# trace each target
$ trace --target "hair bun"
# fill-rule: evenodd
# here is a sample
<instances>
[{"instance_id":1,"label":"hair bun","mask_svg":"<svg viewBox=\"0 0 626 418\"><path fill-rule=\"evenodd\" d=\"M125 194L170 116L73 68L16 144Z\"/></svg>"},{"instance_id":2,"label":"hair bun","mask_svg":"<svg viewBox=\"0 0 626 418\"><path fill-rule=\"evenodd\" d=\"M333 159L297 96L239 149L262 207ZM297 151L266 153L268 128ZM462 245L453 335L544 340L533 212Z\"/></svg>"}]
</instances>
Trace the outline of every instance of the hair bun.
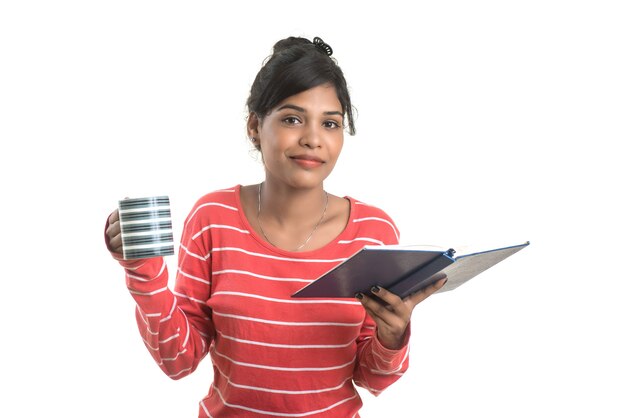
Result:
<instances>
[{"instance_id":1,"label":"hair bun","mask_svg":"<svg viewBox=\"0 0 626 418\"><path fill-rule=\"evenodd\" d=\"M275 54L288 49L302 47L310 47L312 45L325 55L331 56L333 52L332 48L319 37L315 37L312 42L306 38L298 37L289 37L279 41L274 45L273 49L273 53Z\"/></svg>"},{"instance_id":2,"label":"hair bun","mask_svg":"<svg viewBox=\"0 0 626 418\"><path fill-rule=\"evenodd\" d=\"M281 51L300 46L310 45L312 43L308 39L300 37L289 37L279 41L274 45L273 50L275 54Z\"/></svg>"}]
</instances>

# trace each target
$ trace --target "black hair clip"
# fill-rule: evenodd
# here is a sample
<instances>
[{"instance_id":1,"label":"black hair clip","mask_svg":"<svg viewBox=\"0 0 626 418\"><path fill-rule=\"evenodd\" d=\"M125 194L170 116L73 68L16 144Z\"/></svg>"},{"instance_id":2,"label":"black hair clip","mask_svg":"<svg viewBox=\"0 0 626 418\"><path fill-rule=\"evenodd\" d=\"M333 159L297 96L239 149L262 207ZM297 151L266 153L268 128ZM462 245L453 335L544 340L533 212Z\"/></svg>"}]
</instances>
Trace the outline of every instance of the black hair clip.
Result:
<instances>
[{"instance_id":1,"label":"black hair clip","mask_svg":"<svg viewBox=\"0 0 626 418\"><path fill-rule=\"evenodd\" d=\"M333 52L332 48L327 44L320 38L316 36L313 40L313 44L324 53L329 56L331 56Z\"/></svg>"}]
</instances>

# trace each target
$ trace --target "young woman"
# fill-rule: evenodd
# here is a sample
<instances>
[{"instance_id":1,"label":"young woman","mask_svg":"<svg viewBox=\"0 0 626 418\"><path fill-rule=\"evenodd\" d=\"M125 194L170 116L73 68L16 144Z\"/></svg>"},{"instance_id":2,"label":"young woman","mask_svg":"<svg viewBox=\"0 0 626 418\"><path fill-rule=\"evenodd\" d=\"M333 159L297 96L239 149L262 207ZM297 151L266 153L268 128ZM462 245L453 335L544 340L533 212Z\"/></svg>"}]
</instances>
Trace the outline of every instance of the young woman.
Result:
<instances>
[{"instance_id":1,"label":"young woman","mask_svg":"<svg viewBox=\"0 0 626 418\"><path fill-rule=\"evenodd\" d=\"M117 210L110 215L106 234L108 248L125 269L128 289L137 303L136 319L146 347L163 371L175 380L193 372L207 353L211 358L215 378L199 408L199 417L357 417L362 403L354 384L378 394L398 379L408 367L409 320L414 307L441 287L445 279L403 300L381 288L372 290L386 305L359 293L354 299L292 299L292 294L367 244L397 244L398 230L386 212L350 197L332 196L324 190L323 183L335 165L342 149L344 130L354 133L351 103L343 73L331 56L333 50L320 39L287 38L276 43L273 54L260 70L250 91L247 129L250 139L262 156L266 178L259 184L233 187L212 192L199 199L186 219L180 246L174 292L168 289L168 271L163 258L123 261Z\"/></svg>"}]
</instances>

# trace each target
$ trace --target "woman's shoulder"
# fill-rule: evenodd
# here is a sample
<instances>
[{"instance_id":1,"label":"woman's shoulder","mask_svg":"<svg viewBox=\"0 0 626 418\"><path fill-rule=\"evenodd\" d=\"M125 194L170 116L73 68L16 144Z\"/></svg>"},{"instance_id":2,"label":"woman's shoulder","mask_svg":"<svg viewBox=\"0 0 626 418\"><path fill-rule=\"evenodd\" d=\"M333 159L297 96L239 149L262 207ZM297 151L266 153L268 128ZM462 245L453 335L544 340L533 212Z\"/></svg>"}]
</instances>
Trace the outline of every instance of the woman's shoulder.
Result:
<instances>
[{"instance_id":1,"label":"woman's shoulder","mask_svg":"<svg viewBox=\"0 0 626 418\"><path fill-rule=\"evenodd\" d=\"M391 217L386 211L379 207L348 196L351 203L351 209L353 212L351 218L351 222L358 225L360 234L364 233L371 234L385 238L384 243L390 243L399 240L399 231L395 223Z\"/></svg>"},{"instance_id":2,"label":"woman's shoulder","mask_svg":"<svg viewBox=\"0 0 626 418\"><path fill-rule=\"evenodd\" d=\"M360 216L377 217L382 218L393 222L391 217L386 211L381 208L377 206L360 200L349 196L347 196L351 203L352 211L353 209L356 215Z\"/></svg>"},{"instance_id":3,"label":"woman's shoulder","mask_svg":"<svg viewBox=\"0 0 626 418\"><path fill-rule=\"evenodd\" d=\"M194 207L197 207L207 203L216 203L236 205L238 199L238 195L241 185L235 185L235 186L227 188L215 190L207 193L201 196L195 203Z\"/></svg>"},{"instance_id":4,"label":"woman's shoulder","mask_svg":"<svg viewBox=\"0 0 626 418\"><path fill-rule=\"evenodd\" d=\"M216 211L222 212L223 211L237 213L239 210L239 194L240 184L229 188L215 190L207 193L198 198L188 214L187 222L194 218L208 216Z\"/></svg>"}]
</instances>

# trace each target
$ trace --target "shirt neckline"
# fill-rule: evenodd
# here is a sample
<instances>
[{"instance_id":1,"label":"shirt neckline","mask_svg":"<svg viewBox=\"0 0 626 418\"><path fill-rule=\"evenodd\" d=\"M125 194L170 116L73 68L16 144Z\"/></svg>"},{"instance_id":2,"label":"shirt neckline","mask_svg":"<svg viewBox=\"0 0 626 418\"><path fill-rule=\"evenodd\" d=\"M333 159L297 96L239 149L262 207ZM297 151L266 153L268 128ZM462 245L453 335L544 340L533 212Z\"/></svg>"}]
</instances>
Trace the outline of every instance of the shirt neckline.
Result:
<instances>
[{"instance_id":1,"label":"shirt neckline","mask_svg":"<svg viewBox=\"0 0 626 418\"><path fill-rule=\"evenodd\" d=\"M355 202L354 198L347 196L343 197L349 201L350 214L347 223L343 230L330 242L319 248L307 251L291 251L282 249L274 246L261 237L251 225L243 210L240 196L242 184L235 185L235 204L238 210L240 220L245 227L249 232L252 238L265 248L274 253L293 258L309 258L329 251L338 245L339 241L350 239L353 234L355 211Z\"/></svg>"}]
</instances>

